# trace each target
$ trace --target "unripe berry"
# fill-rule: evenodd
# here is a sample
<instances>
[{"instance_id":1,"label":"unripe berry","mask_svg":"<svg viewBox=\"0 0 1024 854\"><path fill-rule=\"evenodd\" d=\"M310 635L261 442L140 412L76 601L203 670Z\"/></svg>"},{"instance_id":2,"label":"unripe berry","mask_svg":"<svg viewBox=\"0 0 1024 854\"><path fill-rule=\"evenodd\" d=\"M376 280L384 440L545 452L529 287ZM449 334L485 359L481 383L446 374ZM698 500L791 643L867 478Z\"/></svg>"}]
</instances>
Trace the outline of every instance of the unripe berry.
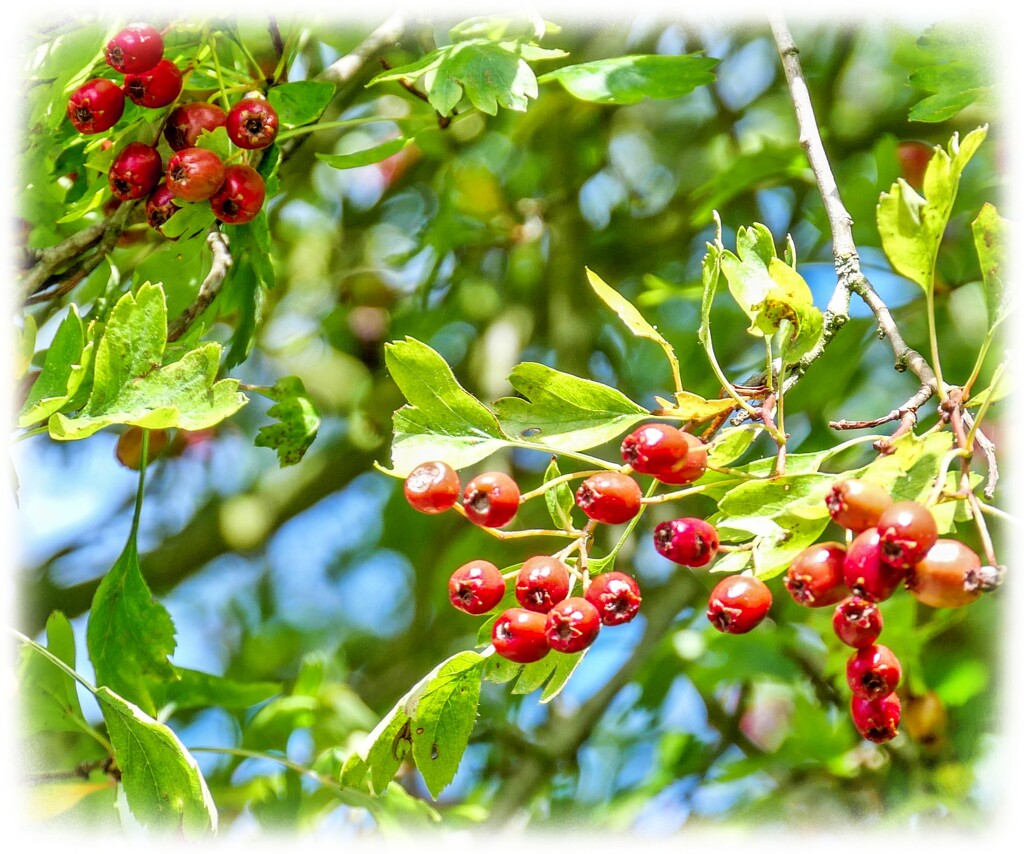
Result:
<instances>
[{"instance_id":1,"label":"unripe berry","mask_svg":"<svg viewBox=\"0 0 1024 854\"><path fill-rule=\"evenodd\" d=\"M599 633L601 622L597 608L583 597L570 597L555 605L547 615L545 627L545 635L549 646L554 650L565 653L576 653L591 645Z\"/></svg>"},{"instance_id":2,"label":"unripe berry","mask_svg":"<svg viewBox=\"0 0 1024 854\"><path fill-rule=\"evenodd\" d=\"M620 524L632 519L639 512L643 495L639 486L634 479L626 475L614 472L601 472L586 479L577 490L576 503L590 519L609 524Z\"/></svg>"},{"instance_id":3,"label":"unripe berry","mask_svg":"<svg viewBox=\"0 0 1024 854\"><path fill-rule=\"evenodd\" d=\"M770 588L757 578L747 575L738 575L724 578L715 586L710 597L707 616L712 624L718 631L733 634L740 634L748 632L757 626L765 617L772 603Z\"/></svg>"},{"instance_id":4,"label":"unripe berry","mask_svg":"<svg viewBox=\"0 0 1024 854\"><path fill-rule=\"evenodd\" d=\"M161 158L156 148L140 142L132 142L116 155L108 173L108 182L114 196L123 201L139 199L149 194L157 185L163 175L163 166Z\"/></svg>"},{"instance_id":5,"label":"unripe berry","mask_svg":"<svg viewBox=\"0 0 1024 854\"><path fill-rule=\"evenodd\" d=\"M174 201L175 197L166 183L160 183L151 193L146 202L146 211L147 223L153 228L159 230L176 211L181 209Z\"/></svg>"},{"instance_id":6,"label":"unripe berry","mask_svg":"<svg viewBox=\"0 0 1024 854\"><path fill-rule=\"evenodd\" d=\"M251 96L242 99L231 107L226 118L226 128L229 137L234 144L244 149L261 149L270 145L277 136L279 124L278 116L272 105L263 97Z\"/></svg>"},{"instance_id":7,"label":"unripe berry","mask_svg":"<svg viewBox=\"0 0 1024 854\"><path fill-rule=\"evenodd\" d=\"M457 473L447 464L442 461L431 461L416 466L405 479L403 487L405 497L412 507L422 513L435 514L443 512L451 508L458 500L461 490L460 480Z\"/></svg>"},{"instance_id":8,"label":"unripe berry","mask_svg":"<svg viewBox=\"0 0 1024 854\"><path fill-rule=\"evenodd\" d=\"M135 471L140 470L142 458L142 445L145 428L132 425L126 428L119 436L115 447L115 456L120 464ZM162 452L168 443L169 437L168 431L163 429L154 429L149 431L146 459L148 466Z\"/></svg>"},{"instance_id":9,"label":"unripe berry","mask_svg":"<svg viewBox=\"0 0 1024 854\"><path fill-rule=\"evenodd\" d=\"M493 563L483 560L474 560L460 567L453 572L449 580L449 600L454 607L468 614L477 615L485 613L498 605L505 595L505 581L500 571Z\"/></svg>"},{"instance_id":10,"label":"unripe berry","mask_svg":"<svg viewBox=\"0 0 1024 854\"><path fill-rule=\"evenodd\" d=\"M877 526L880 535L882 560L886 563L897 568L908 570L922 558L934 544L939 536L935 520L928 508L914 501L902 501L894 504L885 510L880 517Z\"/></svg>"},{"instance_id":11,"label":"unripe berry","mask_svg":"<svg viewBox=\"0 0 1024 854\"><path fill-rule=\"evenodd\" d=\"M874 602L858 596L852 596L837 605L833 615L833 628L836 635L844 644L856 648L864 648L872 645L881 633L883 626L882 613Z\"/></svg>"},{"instance_id":12,"label":"unripe berry","mask_svg":"<svg viewBox=\"0 0 1024 854\"><path fill-rule=\"evenodd\" d=\"M204 130L211 132L218 127L225 126L226 114L219 106L206 102L192 102L178 106L170 113L164 128L164 136L171 148L176 151L194 147Z\"/></svg>"},{"instance_id":13,"label":"unripe berry","mask_svg":"<svg viewBox=\"0 0 1024 854\"><path fill-rule=\"evenodd\" d=\"M875 743L882 743L890 740L898 734L901 710L901 705L897 695L893 693L885 697L875 700L868 700L855 696L851 699L851 714L854 724L861 736Z\"/></svg>"},{"instance_id":14,"label":"unripe berry","mask_svg":"<svg viewBox=\"0 0 1024 854\"><path fill-rule=\"evenodd\" d=\"M232 225L248 223L257 216L262 208L266 194L265 182L260 174L250 166L243 164L234 164L226 167L224 180L221 186L210 198L211 207L215 215L221 222Z\"/></svg>"},{"instance_id":15,"label":"unripe berry","mask_svg":"<svg viewBox=\"0 0 1024 854\"><path fill-rule=\"evenodd\" d=\"M891 596L899 586L906 574L906 570L896 568L882 561L880 537L878 528L869 528L856 536L850 544L844 562L844 582L851 592L876 602L883 601Z\"/></svg>"},{"instance_id":16,"label":"unripe berry","mask_svg":"<svg viewBox=\"0 0 1024 854\"><path fill-rule=\"evenodd\" d=\"M525 608L531 611L545 613L568 596L570 585L570 578L568 567L561 561L545 554L526 559L517 576L515 594L517 601Z\"/></svg>"},{"instance_id":17,"label":"unripe berry","mask_svg":"<svg viewBox=\"0 0 1024 854\"><path fill-rule=\"evenodd\" d=\"M981 569L981 560L973 550L957 540L943 538L937 540L922 559L916 563L907 576L905 586L918 601L935 608L952 608L961 607L975 601L982 593L975 581Z\"/></svg>"},{"instance_id":18,"label":"unripe berry","mask_svg":"<svg viewBox=\"0 0 1024 854\"><path fill-rule=\"evenodd\" d=\"M876 526L881 513L894 503L892 497L879 486L862 480L852 478L839 481L833 485L825 500L831 517L839 525L857 533Z\"/></svg>"},{"instance_id":19,"label":"unripe berry","mask_svg":"<svg viewBox=\"0 0 1024 854\"><path fill-rule=\"evenodd\" d=\"M901 677L901 667L897 658L887 647L880 645L872 645L857 650L848 660L846 670L848 685L855 696L868 700L880 699L895 691Z\"/></svg>"},{"instance_id":20,"label":"unripe berry","mask_svg":"<svg viewBox=\"0 0 1024 854\"><path fill-rule=\"evenodd\" d=\"M909 736L927 748L938 747L941 743L946 730L948 716L941 698L933 690L921 695L908 697L903 709L902 722Z\"/></svg>"},{"instance_id":21,"label":"unripe berry","mask_svg":"<svg viewBox=\"0 0 1024 854\"><path fill-rule=\"evenodd\" d=\"M618 625L631 621L636 615L642 602L639 586L634 578L621 572L614 571L599 575L591 580L584 597L595 606L604 625Z\"/></svg>"},{"instance_id":22,"label":"unripe berry","mask_svg":"<svg viewBox=\"0 0 1024 854\"><path fill-rule=\"evenodd\" d=\"M164 47L162 36L154 27L146 24L132 24L120 31L106 44L106 63L122 74L146 72L154 67L162 58Z\"/></svg>"},{"instance_id":23,"label":"unripe berry","mask_svg":"<svg viewBox=\"0 0 1024 854\"><path fill-rule=\"evenodd\" d=\"M518 663L532 663L545 657L550 650L545 634L546 622L546 615L519 608L510 608L501 614L492 628L492 640L496 653L509 660Z\"/></svg>"},{"instance_id":24,"label":"unripe berry","mask_svg":"<svg viewBox=\"0 0 1024 854\"><path fill-rule=\"evenodd\" d=\"M477 525L496 528L501 527L509 523L517 513L520 501L520 491L515 481L506 474L499 472L489 472L473 478L463 490L462 505L468 518Z\"/></svg>"},{"instance_id":25,"label":"unripe berry","mask_svg":"<svg viewBox=\"0 0 1024 854\"><path fill-rule=\"evenodd\" d=\"M844 583L843 566L847 550L838 542L823 542L808 547L798 554L791 563L784 580L784 585L797 603L810 607L823 607L837 603L850 594Z\"/></svg>"},{"instance_id":26,"label":"unripe berry","mask_svg":"<svg viewBox=\"0 0 1024 854\"><path fill-rule=\"evenodd\" d=\"M654 545L659 554L679 564L691 567L700 567L709 564L717 553L719 542L717 531L714 527L703 519L689 517L663 522L656 526L654 532Z\"/></svg>"},{"instance_id":27,"label":"unripe berry","mask_svg":"<svg viewBox=\"0 0 1024 854\"><path fill-rule=\"evenodd\" d=\"M74 91L70 96L67 107L67 115L78 132L89 135L103 132L113 127L123 114L125 103L125 97L122 88L112 81L102 78L97 78L87 82Z\"/></svg>"},{"instance_id":28,"label":"unripe berry","mask_svg":"<svg viewBox=\"0 0 1024 854\"><path fill-rule=\"evenodd\" d=\"M215 152L200 148L189 148L175 153L168 162L166 178L167 186L176 197L192 202L202 201L210 198L224 183L225 175L225 167L223 161Z\"/></svg>"},{"instance_id":29,"label":"unripe berry","mask_svg":"<svg viewBox=\"0 0 1024 854\"><path fill-rule=\"evenodd\" d=\"M163 58L150 70L137 74L128 74L125 78L124 90L128 98L138 105L148 108L162 108L172 103L181 92L183 83L181 72L172 61Z\"/></svg>"}]
</instances>

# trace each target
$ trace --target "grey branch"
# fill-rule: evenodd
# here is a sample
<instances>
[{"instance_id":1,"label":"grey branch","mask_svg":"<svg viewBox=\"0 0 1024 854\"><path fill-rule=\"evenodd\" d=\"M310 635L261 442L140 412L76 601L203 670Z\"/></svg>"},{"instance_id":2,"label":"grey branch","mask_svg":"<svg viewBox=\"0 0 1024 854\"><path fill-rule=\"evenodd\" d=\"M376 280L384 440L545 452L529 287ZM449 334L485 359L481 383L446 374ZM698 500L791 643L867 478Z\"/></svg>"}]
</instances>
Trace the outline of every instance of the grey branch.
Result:
<instances>
[{"instance_id":1,"label":"grey branch","mask_svg":"<svg viewBox=\"0 0 1024 854\"><path fill-rule=\"evenodd\" d=\"M390 17L348 54L342 57L318 75L316 79L330 81L340 87L352 80L367 61L384 46L398 41L406 25L405 17L399 13Z\"/></svg>"},{"instance_id":2,"label":"grey branch","mask_svg":"<svg viewBox=\"0 0 1024 854\"><path fill-rule=\"evenodd\" d=\"M211 249L213 257L212 266L206 278L201 285L195 301L170 323L167 338L168 342L176 341L189 329L196 319L210 304L218 293L233 262L227 236L218 229L214 228L207 237L207 242Z\"/></svg>"}]
</instances>

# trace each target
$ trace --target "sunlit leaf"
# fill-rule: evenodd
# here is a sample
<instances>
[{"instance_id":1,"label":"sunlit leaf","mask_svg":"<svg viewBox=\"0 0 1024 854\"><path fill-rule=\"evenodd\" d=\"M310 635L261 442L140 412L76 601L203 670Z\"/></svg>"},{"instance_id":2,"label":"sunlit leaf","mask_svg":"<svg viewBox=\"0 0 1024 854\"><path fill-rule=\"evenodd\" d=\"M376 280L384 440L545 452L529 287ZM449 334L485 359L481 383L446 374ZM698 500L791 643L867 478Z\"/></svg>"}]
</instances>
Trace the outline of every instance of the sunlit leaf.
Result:
<instances>
[{"instance_id":1,"label":"sunlit leaf","mask_svg":"<svg viewBox=\"0 0 1024 854\"><path fill-rule=\"evenodd\" d=\"M563 67L542 76L539 83L558 82L573 96L582 100L605 104L634 104L647 98L666 99L679 97L716 80L713 71L720 60L696 54L683 55L641 55L617 57Z\"/></svg>"}]
</instances>

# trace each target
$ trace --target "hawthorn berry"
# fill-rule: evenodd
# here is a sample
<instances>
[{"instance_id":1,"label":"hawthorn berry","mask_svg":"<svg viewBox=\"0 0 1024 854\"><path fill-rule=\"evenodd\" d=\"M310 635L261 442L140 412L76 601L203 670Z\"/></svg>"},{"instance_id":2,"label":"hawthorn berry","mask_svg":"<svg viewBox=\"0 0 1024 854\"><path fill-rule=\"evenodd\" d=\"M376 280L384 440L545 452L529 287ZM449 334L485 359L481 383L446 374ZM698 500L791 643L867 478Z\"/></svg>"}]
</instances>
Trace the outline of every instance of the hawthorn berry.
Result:
<instances>
[{"instance_id":1,"label":"hawthorn berry","mask_svg":"<svg viewBox=\"0 0 1024 854\"><path fill-rule=\"evenodd\" d=\"M620 449L623 460L627 463L638 473L657 476L659 473L672 471L673 467L685 460L691 446L684 436L683 432L673 425L657 422L641 425L623 439Z\"/></svg>"},{"instance_id":2,"label":"hawthorn berry","mask_svg":"<svg viewBox=\"0 0 1024 854\"><path fill-rule=\"evenodd\" d=\"M907 570L922 559L938 538L937 525L933 516L927 507L915 501L901 501L893 504L882 513L876 525L880 535L882 559L887 564L902 569Z\"/></svg>"},{"instance_id":3,"label":"hawthorn berry","mask_svg":"<svg viewBox=\"0 0 1024 854\"><path fill-rule=\"evenodd\" d=\"M142 454L142 445L145 428L132 425L126 428L119 436L115 446L115 456L119 463L127 468L137 471L141 468ZM148 466L163 451L169 440L169 434L167 430L161 429L149 430L146 459Z\"/></svg>"},{"instance_id":4,"label":"hawthorn berry","mask_svg":"<svg viewBox=\"0 0 1024 854\"><path fill-rule=\"evenodd\" d=\"M208 199L221 187L225 179L225 167L223 161L214 151L195 147L176 152L168 162L166 180L167 186L176 197L192 203Z\"/></svg>"},{"instance_id":5,"label":"hawthorn berry","mask_svg":"<svg viewBox=\"0 0 1024 854\"><path fill-rule=\"evenodd\" d=\"M546 636L546 615L521 608L510 608L502 613L492 627L492 640L496 653L509 660L518 663L532 663L545 657L550 650Z\"/></svg>"},{"instance_id":6,"label":"hawthorn berry","mask_svg":"<svg viewBox=\"0 0 1024 854\"><path fill-rule=\"evenodd\" d=\"M948 718L945 706L937 693L929 690L926 694L909 696L902 710L902 721L910 737L927 748L938 746L942 741L947 725Z\"/></svg>"},{"instance_id":7,"label":"hawthorn berry","mask_svg":"<svg viewBox=\"0 0 1024 854\"><path fill-rule=\"evenodd\" d=\"M162 59L164 48L163 39L159 31L149 24L132 24L120 31L107 43L105 53L107 65L123 74L146 72L151 69Z\"/></svg>"},{"instance_id":8,"label":"hawthorn berry","mask_svg":"<svg viewBox=\"0 0 1024 854\"><path fill-rule=\"evenodd\" d=\"M898 660L889 648L881 645L871 645L858 649L848 660L846 670L847 682L854 695L867 700L880 699L895 691L901 677L901 667Z\"/></svg>"},{"instance_id":9,"label":"hawthorn berry","mask_svg":"<svg viewBox=\"0 0 1024 854\"><path fill-rule=\"evenodd\" d=\"M196 101L180 105L170 112L164 127L164 137L173 150L178 151L195 146L203 131L211 132L217 128L225 125L226 113L217 105L207 102Z\"/></svg>"},{"instance_id":10,"label":"hawthorn berry","mask_svg":"<svg viewBox=\"0 0 1024 854\"><path fill-rule=\"evenodd\" d=\"M210 198L211 207L217 219L226 224L234 225L248 223L257 216L262 208L266 194L265 182L260 174L250 166L243 164L234 164L226 167L224 180L221 186Z\"/></svg>"},{"instance_id":11,"label":"hawthorn berry","mask_svg":"<svg viewBox=\"0 0 1024 854\"><path fill-rule=\"evenodd\" d=\"M570 597L556 604L547 614L545 626L545 634L548 646L557 651L565 653L579 652L592 644L599 632L601 625L601 619L597 608L589 601L582 597Z\"/></svg>"},{"instance_id":12,"label":"hawthorn berry","mask_svg":"<svg viewBox=\"0 0 1024 854\"><path fill-rule=\"evenodd\" d=\"M921 560L916 563L906 577L905 586L918 601L935 608L952 608L961 607L975 601L983 592L974 581L980 572L981 561L978 555L966 545L956 540L943 538L936 541Z\"/></svg>"},{"instance_id":13,"label":"hawthorn berry","mask_svg":"<svg viewBox=\"0 0 1024 854\"><path fill-rule=\"evenodd\" d=\"M613 571L593 577L584 597L595 606L604 625L618 625L631 621L639 611L642 599L639 586L635 579L623 572Z\"/></svg>"},{"instance_id":14,"label":"hawthorn berry","mask_svg":"<svg viewBox=\"0 0 1024 854\"><path fill-rule=\"evenodd\" d=\"M714 588L709 599L707 618L718 631L733 634L742 634L750 631L763 621L771 605L772 599L770 589L760 580L750 574L725 577Z\"/></svg>"},{"instance_id":15,"label":"hawthorn berry","mask_svg":"<svg viewBox=\"0 0 1024 854\"><path fill-rule=\"evenodd\" d=\"M406 499L412 507L422 513L435 514L449 510L457 501L461 491L461 484L458 474L447 464L442 461L431 461L416 466L405 479L403 488Z\"/></svg>"},{"instance_id":16,"label":"hawthorn berry","mask_svg":"<svg viewBox=\"0 0 1024 854\"><path fill-rule=\"evenodd\" d=\"M517 601L525 608L531 611L545 613L568 596L570 585L570 578L568 567L561 561L551 556L539 555L527 559L520 569L516 579L515 594Z\"/></svg>"},{"instance_id":17,"label":"hawthorn berry","mask_svg":"<svg viewBox=\"0 0 1024 854\"><path fill-rule=\"evenodd\" d=\"M251 150L264 148L270 145L277 136L279 125L278 114L272 105L263 96L250 96L242 99L233 105L228 112L225 125L229 137L233 143L241 148Z\"/></svg>"},{"instance_id":18,"label":"hawthorn berry","mask_svg":"<svg viewBox=\"0 0 1024 854\"><path fill-rule=\"evenodd\" d=\"M159 230L180 207L174 202L175 196L165 182L159 184L150 194L146 203L146 214L147 222L152 228Z\"/></svg>"},{"instance_id":19,"label":"hawthorn berry","mask_svg":"<svg viewBox=\"0 0 1024 854\"><path fill-rule=\"evenodd\" d=\"M831 519L841 526L857 533L876 526L881 513L894 503L891 497L883 488L865 481L851 478L839 481L833 485L825 500Z\"/></svg>"},{"instance_id":20,"label":"hawthorn berry","mask_svg":"<svg viewBox=\"0 0 1024 854\"><path fill-rule=\"evenodd\" d=\"M893 693L879 699L869 700L854 696L851 701L851 715L855 726L861 736L875 743L882 743L890 740L897 735L901 712L899 696Z\"/></svg>"},{"instance_id":21,"label":"hawthorn berry","mask_svg":"<svg viewBox=\"0 0 1024 854\"><path fill-rule=\"evenodd\" d=\"M717 531L714 526L700 518L688 517L659 523L654 529L654 545L659 554L681 565L692 567L700 567L709 564L717 553L719 542Z\"/></svg>"},{"instance_id":22,"label":"hawthorn berry","mask_svg":"<svg viewBox=\"0 0 1024 854\"><path fill-rule=\"evenodd\" d=\"M906 576L906 570L894 567L882 560L880 533L877 528L869 528L856 536L848 547L843 566L845 584L851 592L875 602L883 601L892 595Z\"/></svg>"},{"instance_id":23,"label":"hawthorn berry","mask_svg":"<svg viewBox=\"0 0 1024 854\"><path fill-rule=\"evenodd\" d=\"M787 571L783 584L796 602L809 607L822 607L835 604L850 594L844 583L843 566L847 550L838 542L823 542L807 547L794 558Z\"/></svg>"},{"instance_id":24,"label":"hawthorn berry","mask_svg":"<svg viewBox=\"0 0 1024 854\"><path fill-rule=\"evenodd\" d=\"M125 96L122 88L112 81L104 78L97 78L87 82L74 91L68 99L67 114L73 125L79 133L89 135L103 132L113 127L123 114L125 103Z\"/></svg>"},{"instance_id":25,"label":"hawthorn berry","mask_svg":"<svg viewBox=\"0 0 1024 854\"><path fill-rule=\"evenodd\" d=\"M138 105L147 108L161 108L169 105L176 99L182 90L183 82L181 72L173 62L167 59L161 59L154 67L145 72L125 75L124 91L128 98Z\"/></svg>"},{"instance_id":26,"label":"hawthorn berry","mask_svg":"<svg viewBox=\"0 0 1024 854\"><path fill-rule=\"evenodd\" d=\"M493 563L483 560L474 560L456 569L450 577L448 586L450 602L455 608L469 614L476 615L483 614L497 606L505 595L505 581L500 571Z\"/></svg>"},{"instance_id":27,"label":"hawthorn berry","mask_svg":"<svg viewBox=\"0 0 1024 854\"><path fill-rule=\"evenodd\" d=\"M517 513L520 501L520 491L515 481L509 475L499 472L489 472L477 476L468 483L463 491L462 504L467 517L471 521L480 526L497 528L508 524Z\"/></svg>"},{"instance_id":28,"label":"hawthorn berry","mask_svg":"<svg viewBox=\"0 0 1024 854\"><path fill-rule=\"evenodd\" d=\"M636 516L640 509L643 495L640 487L634 479L624 474L613 472L601 472L587 478L576 491L576 503L589 518L603 523L614 524L624 523Z\"/></svg>"},{"instance_id":29,"label":"hawthorn berry","mask_svg":"<svg viewBox=\"0 0 1024 854\"><path fill-rule=\"evenodd\" d=\"M156 148L140 142L132 142L117 154L108 172L108 179L112 194L122 201L135 200L147 195L156 187L163 175L163 166L161 157Z\"/></svg>"},{"instance_id":30,"label":"hawthorn berry","mask_svg":"<svg viewBox=\"0 0 1024 854\"><path fill-rule=\"evenodd\" d=\"M900 167L900 171L905 180L916 190L921 191L927 166L935 152L933 147L923 142L914 140L900 141L897 147L897 157Z\"/></svg>"},{"instance_id":31,"label":"hawthorn berry","mask_svg":"<svg viewBox=\"0 0 1024 854\"><path fill-rule=\"evenodd\" d=\"M883 618L880 610L874 602L859 596L852 596L835 606L832 623L835 634L844 644L856 648L871 647L883 629Z\"/></svg>"}]
</instances>

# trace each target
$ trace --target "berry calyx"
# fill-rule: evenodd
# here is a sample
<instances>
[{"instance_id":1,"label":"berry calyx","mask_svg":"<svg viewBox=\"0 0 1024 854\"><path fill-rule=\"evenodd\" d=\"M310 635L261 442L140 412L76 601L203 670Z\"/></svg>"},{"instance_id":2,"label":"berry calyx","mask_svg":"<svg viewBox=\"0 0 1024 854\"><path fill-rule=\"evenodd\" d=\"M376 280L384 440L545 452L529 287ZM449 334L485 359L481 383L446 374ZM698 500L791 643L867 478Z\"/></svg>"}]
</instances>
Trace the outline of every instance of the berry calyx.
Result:
<instances>
[{"instance_id":1,"label":"berry calyx","mask_svg":"<svg viewBox=\"0 0 1024 854\"><path fill-rule=\"evenodd\" d=\"M838 542L824 542L810 546L798 554L791 563L784 580L784 585L796 602L807 607L822 607L835 604L848 596L849 592L844 583L843 566L847 550Z\"/></svg>"},{"instance_id":2,"label":"berry calyx","mask_svg":"<svg viewBox=\"0 0 1024 854\"><path fill-rule=\"evenodd\" d=\"M613 571L593 577L584 597L596 607L601 621L604 625L618 625L631 621L639 611L642 600L639 586L635 579L623 572Z\"/></svg>"},{"instance_id":3,"label":"berry calyx","mask_svg":"<svg viewBox=\"0 0 1024 854\"><path fill-rule=\"evenodd\" d=\"M468 614L479 615L491 610L499 604L505 593L505 581L500 571L493 563L483 560L474 560L456 569L450 577L448 586L450 603L456 608Z\"/></svg>"},{"instance_id":4,"label":"berry calyx","mask_svg":"<svg viewBox=\"0 0 1024 854\"><path fill-rule=\"evenodd\" d=\"M103 132L113 127L123 114L125 103L124 91L113 81L102 78L97 78L87 82L74 91L68 99L67 114L71 122L79 133L89 135Z\"/></svg>"},{"instance_id":5,"label":"berry calyx","mask_svg":"<svg viewBox=\"0 0 1024 854\"><path fill-rule=\"evenodd\" d=\"M166 183L160 183L150 194L146 203L146 213L147 223L153 228L159 231L161 228L180 207L174 201L175 197Z\"/></svg>"},{"instance_id":6,"label":"berry calyx","mask_svg":"<svg viewBox=\"0 0 1024 854\"><path fill-rule=\"evenodd\" d=\"M591 476L584 481L576 492L576 503L590 519L609 524L623 523L633 518L639 512L643 495L640 487L634 479L623 474L614 472L603 472Z\"/></svg>"},{"instance_id":7,"label":"berry calyx","mask_svg":"<svg viewBox=\"0 0 1024 854\"><path fill-rule=\"evenodd\" d=\"M171 148L176 151L194 147L204 130L210 132L225 124L226 114L219 106L206 102L192 102L176 107L168 116L164 129L164 136Z\"/></svg>"},{"instance_id":8,"label":"berry calyx","mask_svg":"<svg viewBox=\"0 0 1024 854\"><path fill-rule=\"evenodd\" d=\"M462 505L468 519L481 527L502 527L510 522L518 510L520 499L520 491L515 481L506 474L499 472L489 472L477 476L468 483L463 492Z\"/></svg>"},{"instance_id":9,"label":"berry calyx","mask_svg":"<svg viewBox=\"0 0 1024 854\"><path fill-rule=\"evenodd\" d=\"M226 124L227 133L232 142L241 148L251 150L264 148L270 145L278 135L279 121L275 108L264 98L257 96L249 96L235 103L227 113Z\"/></svg>"},{"instance_id":10,"label":"berry calyx","mask_svg":"<svg viewBox=\"0 0 1024 854\"><path fill-rule=\"evenodd\" d=\"M210 198L211 207L217 219L226 224L236 225L249 222L257 216L262 208L266 194L265 182L260 174L250 166L242 164L234 164L226 167L224 180L221 186Z\"/></svg>"},{"instance_id":11,"label":"berry calyx","mask_svg":"<svg viewBox=\"0 0 1024 854\"><path fill-rule=\"evenodd\" d=\"M941 538L937 540L921 560L916 563L907 576L905 586L918 601L935 608L952 608L961 607L974 601L983 593L976 581L981 571L981 560L973 550L957 540Z\"/></svg>"},{"instance_id":12,"label":"berry calyx","mask_svg":"<svg viewBox=\"0 0 1024 854\"><path fill-rule=\"evenodd\" d=\"M835 483L825 499L831 517L838 525L858 533L876 526L881 513L894 503L892 497L879 486L857 479L845 479Z\"/></svg>"},{"instance_id":13,"label":"berry calyx","mask_svg":"<svg viewBox=\"0 0 1024 854\"><path fill-rule=\"evenodd\" d=\"M517 601L525 608L531 611L545 613L568 596L570 585L570 578L568 567L561 561L551 556L541 555L528 558L520 569L516 579L515 594Z\"/></svg>"},{"instance_id":14,"label":"berry calyx","mask_svg":"<svg viewBox=\"0 0 1024 854\"><path fill-rule=\"evenodd\" d=\"M545 657L550 650L545 633L547 615L519 608L510 608L500 615L492 628L492 640L496 653L509 660L518 663L532 663Z\"/></svg>"},{"instance_id":15,"label":"berry calyx","mask_svg":"<svg viewBox=\"0 0 1024 854\"><path fill-rule=\"evenodd\" d=\"M167 59L161 59L152 69L141 73L125 75L124 91L128 98L138 105L148 108L162 108L172 103L181 92L183 83L181 72L173 62Z\"/></svg>"},{"instance_id":16,"label":"berry calyx","mask_svg":"<svg viewBox=\"0 0 1024 854\"><path fill-rule=\"evenodd\" d=\"M556 605L548 612L545 625L545 634L548 645L553 649L565 653L576 653L591 645L598 634L601 626L601 621L598 610L593 604L583 597L572 597L564 600Z\"/></svg>"},{"instance_id":17,"label":"berry calyx","mask_svg":"<svg viewBox=\"0 0 1024 854\"><path fill-rule=\"evenodd\" d=\"M120 31L107 43L105 53L107 64L122 74L146 72L154 67L163 57L164 46L161 34L153 26L146 24L132 24Z\"/></svg>"},{"instance_id":18,"label":"berry calyx","mask_svg":"<svg viewBox=\"0 0 1024 854\"><path fill-rule=\"evenodd\" d=\"M132 142L116 155L108 173L108 179L111 191L115 197L123 201L138 199L149 194L157 185L163 175L163 166L161 157L156 148L140 142Z\"/></svg>"},{"instance_id":19,"label":"berry calyx","mask_svg":"<svg viewBox=\"0 0 1024 854\"><path fill-rule=\"evenodd\" d=\"M877 526L880 535L882 560L893 567L907 570L922 559L938 538L938 529L934 518L928 508L915 501L901 501L893 504L881 514Z\"/></svg>"},{"instance_id":20,"label":"berry calyx","mask_svg":"<svg viewBox=\"0 0 1024 854\"><path fill-rule=\"evenodd\" d=\"M868 700L880 699L895 691L901 677L901 667L898 660L889 648L881 645L872 645L857 650L848 660L846 670L848 685L855 696Z\"/></svg>"},{"instance_id":21,"label":"berry calyx","mask_svg":"<svg viewBox=\"0 0 1024 854\"><path fill-rule=\"evenodd\" d=\"M880 533L877 528L869 528L856 536L847 549L843 570L845 583L851 592L875 602L879 602L889 598L899 586L906 574L906 570L894 567L882 560Z\"/></svg>"},{"instance_id":22,"label":"berry calyx","mask_svg":"<svg viewBox=\"0 0 1024 854\"><path fill-rule=\"evenodd\" d=\"M654 528L654 545L659 554L681 565L692 567L706 566L717 554L719 543L717 531L711 524L700 518L689 517L662 522Z\"/></svg>"},{"instance_id":23,"label":"berry calyx","mask_svg":"<svg viewBox=\"0 0 1024 854\"><path fill-rule=\"evenodd\" d=\"M405 497L410 505L419 512L430 514L441 513L451 508L458 500L461 490L461 484L457 473L447 464L442 461L432 461L416 466L405 479L403 487Z\"/></svg>"},{"instance_id":24,"label":"berry calyx","mask_svg":"<svg viewBox=\"0 0 1024 854\"><path fill-rule=\"evenodd\" d=\"M627 463L638 473L652 475L671 471L673 467L686 459L690 446L682 432L676 426L658 422L654 422L637 428L623 439L620 449L623 460Z\"/></svg>"},{"instance_id":25,"label":"berry calyx","mask_svg":"<svg viewBox=\"0 0 1024 854\"><path fill-rule=\"evenodd\" d=\"M733 634L742 634L750 631L763 621L772 603L771 591L761 580L749 575L737 575L722 579L714 588L709 599L707 618L718 631Z\"/></svg>"},{"instance_id":26,"label":"berry calyx","mask_svg":"<svg viewBox=\"0 0 1024 854\"><path fill-rule=\"evenodd\" d=\"M176 152L168 162L166 180L167 186L176 197L192 203L208 199L221 187L225 179L225 167L223 161L214 151L195 147Z\"/></svg>"},{"instance_id":27,"label":"berry calyx","mask_svg":"<svg viewBox=\"0 0 1024 854\"><path fill-rule=\"evenodd\" d=\"M880 699L868 700L855 696L851 699L851 717L856 728L861 736L875 743L882 743L893 739L898 733L901 711L900 699L893 693Z\"/></svg>"},{"instance_id":28,"label":"berry calyx","mask_svg":"<svg viewBox=\"0 0 1024 854\"><path fill-rule=\"evenodd\" d=\"M874 602L859 596L852 596L837 605L833 615L833 628L836 635L844 644L856 648L870 647L881 633L883 626L883 618L880 610Z\"/></svg>"}]
</instances>

